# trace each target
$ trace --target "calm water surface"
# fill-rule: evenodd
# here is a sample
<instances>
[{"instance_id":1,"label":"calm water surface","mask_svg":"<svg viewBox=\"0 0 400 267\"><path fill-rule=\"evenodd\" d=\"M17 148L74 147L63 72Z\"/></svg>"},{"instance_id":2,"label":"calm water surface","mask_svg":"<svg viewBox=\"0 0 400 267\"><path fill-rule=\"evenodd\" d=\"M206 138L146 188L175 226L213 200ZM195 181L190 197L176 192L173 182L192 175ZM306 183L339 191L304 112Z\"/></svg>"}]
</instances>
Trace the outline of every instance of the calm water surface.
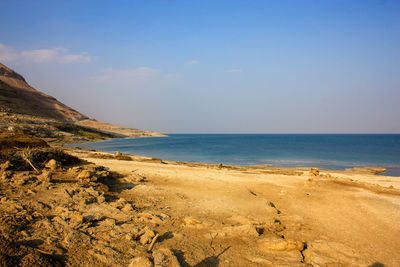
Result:
<instances>
[{"instance_id":1,"label":"calm water surface","mask_svg":"<svg viewBox=\"0 0 400 267\"><path fill-rule=\"evenodd\" d=\"M313 166L333 170L337 170L359 166L377 166L389 168L386 175L400 176L400 134L387 135L379 134L170 134L169 137L139 138L131 139L116 139L99 142L86 143L71 145L87 149L94 149L113 153L118 150L123 153L161 158L165 160L192 162L219 163L241 165L271 164L275 166L288 167Z\"/></svg>"}]
</instances>

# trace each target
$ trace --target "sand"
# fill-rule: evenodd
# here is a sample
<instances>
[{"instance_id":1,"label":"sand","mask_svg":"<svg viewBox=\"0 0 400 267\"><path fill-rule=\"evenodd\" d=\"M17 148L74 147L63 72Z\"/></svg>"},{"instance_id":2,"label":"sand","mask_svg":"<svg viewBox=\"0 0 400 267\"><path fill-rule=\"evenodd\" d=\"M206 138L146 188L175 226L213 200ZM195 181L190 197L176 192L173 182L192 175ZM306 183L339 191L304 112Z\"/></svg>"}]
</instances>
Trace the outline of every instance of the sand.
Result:
<instances>
[{"instance_id":1,"label":"sand","mask_svg":"<svg viewBox=\"0 0 400 267\"><path fill-rule=\"evenodd\" d=\"M374 266L398 266L400 262L400 177L389 177L353 172L321 172L317 177L302 169L297 169L302 175L265 174L259 169L243 168L239 171L228 167L217 168L207 165L191 167L172 162L168 164L136 161L128 161L92 158L85 152L79 156L88 161L126 175L133 173L146 177L147 182L131 189L122 191L121 197L147 209L152 213L163 212L170 218L156 228L158 232L171 233L171 237L156 245L168 247L180 252L181 262L186 262L189 267L204 262L218 262L220 266L303 266L308 263L314 266Z\"/></svg>"},{"instance_id":2,"label":"sand","mask_svg":"<svg viewBox=\"0 0 400 267\"><path fill-rule=\"evenodd\" d=\"M35 169L17 155L28 155L26 149L8 152L15 165L6 162L0 166L0 266L188 266L400 266L400 178L373 175L374 169L361 169L338 172L304 168L289 169L266 166L247 167L193 163L170 162L157 159L125 155L115 155L69 148L60 153L50 147L40 147L31 151L29 159Z\"/></svg>"}]
</instances>

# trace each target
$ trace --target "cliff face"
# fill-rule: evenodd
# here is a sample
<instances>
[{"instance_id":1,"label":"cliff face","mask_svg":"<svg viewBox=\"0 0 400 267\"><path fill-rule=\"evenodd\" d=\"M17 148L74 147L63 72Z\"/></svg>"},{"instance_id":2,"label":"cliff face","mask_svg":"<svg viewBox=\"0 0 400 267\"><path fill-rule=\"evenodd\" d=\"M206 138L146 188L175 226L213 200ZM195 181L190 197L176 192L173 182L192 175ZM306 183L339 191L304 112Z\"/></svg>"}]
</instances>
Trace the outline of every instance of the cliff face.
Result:
<instances>
[{"instance_id":1,"label":"cliff face","mask_svg":"<svg viewBox=\"0 0 400 267\"><path fill-rule=\"evenodd\" d=\"M28 84L22 76L6 66L0 63L0 111L4 111L41 117L56 119L62 121L71 121L73 122L88 119L88 117L63 104L53 97L45 94L35 89Z\"/></svg>"}]
</instances>

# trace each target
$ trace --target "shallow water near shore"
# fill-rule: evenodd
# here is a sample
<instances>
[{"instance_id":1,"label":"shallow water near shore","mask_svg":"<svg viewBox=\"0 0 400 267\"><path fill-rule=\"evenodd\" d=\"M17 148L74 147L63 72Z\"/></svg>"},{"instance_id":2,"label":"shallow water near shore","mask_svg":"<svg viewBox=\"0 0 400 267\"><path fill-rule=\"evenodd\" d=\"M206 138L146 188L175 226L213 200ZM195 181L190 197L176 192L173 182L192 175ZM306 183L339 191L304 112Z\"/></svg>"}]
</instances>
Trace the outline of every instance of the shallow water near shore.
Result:
<instances>
[{"instance_id":1,"label":"shallow water near shore","mask_svg":"<svg viewBox=\"0 0 400 267\"><path fill-rule=\"evenodd\" d=\"M388 171L383 175L400 176L400 134L169 134L168 137L134 138L124 139L115 139L104 141L69 145L89 149L93 149L113 153L117 151L128 154L160 158L165 160L191 162L218 163L237 165L253 165L268 164L281 167L297 167L310 166L333 170L342 170L347 168L368 166L385 167Z\"/></svg>"}]
</instances>

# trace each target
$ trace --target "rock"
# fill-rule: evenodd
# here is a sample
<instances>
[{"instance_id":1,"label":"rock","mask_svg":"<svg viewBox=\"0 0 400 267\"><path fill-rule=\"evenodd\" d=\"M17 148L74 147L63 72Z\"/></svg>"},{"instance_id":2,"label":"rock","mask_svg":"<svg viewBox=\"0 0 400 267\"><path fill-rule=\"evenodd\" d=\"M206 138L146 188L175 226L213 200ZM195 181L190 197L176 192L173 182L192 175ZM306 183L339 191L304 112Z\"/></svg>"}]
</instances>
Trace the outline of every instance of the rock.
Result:
<instances>
[{"instance_id":1,"label":"rock","mask_svg":"<svg viewBox=\"0 0 400 267\"><path fill-rule=\"evenodd\" d=\"M319 169L317 168L310 168L309 175L312 176L319 176Z\"/></svg>"},{"instance_id":2,"label":"rock","mask_svg":"<svg viewBox=\"0 0 400 267\"><path fill-rule=\"evenodd\" d=\"M110 227L114 227L116 224L116 220L111 218L108 218L102 221L101 222L99 225L104 226Z\"/></svg>"},{"instance_id":3,"label":"rock","mask_svg":"<svg viewBox=\"0 0 400 267\"><path fill-rule=\"evenodd\" d=\"M120 210L126 212L133 211L133 208L131 204L128 203Z\"/></svg>"},{"instance_id":4,"label":"rock","mask_svg":"<svg viewBox=\"0 0 400 267\"><path fill-rule=\"evenodd\" d=\"M84 170L80 172L78 176L78 179L83 180L89 180L93 177L93 173L92 172L87 170Z\"/></svg>"},{"instance_id":5,"label":"rock","mask_svg":"<svg viewBox=\"0 0 400 267\"><path fill-rule=\"evenodd\" d=\"M367 266L367 264L360 262L362 260L357 257L356 251L349 247L343 244L335 242L331 242L322 240L318 240L307 243L307 249L303 251L304 259L305 263L310 264L313 266Z\"/></svg>"},{"instance_id":6,"label":"rock","mask_svg":"<svg viewBox=\"0 0 400 267\"><path fill-rule=\"evenodd\" d=\"M41 174L37 176L38 180L44 182L51 182L52 180L53 172L50 170L44 169Z\"/></svg>"},{"instance_id":7,"label":"rock","mask_svg":"<svg viewBox=\"0 0 400 267\"><path fill-rule=\"evenodd\" d=\"M145 245L151 243L152 240L155 235L155 234L150 228L146 227L143 229L143 233L140 237L140 238L139 242L143 245Z\"/></svg>"},{"instance_id":8,"label":"rock","mask_svg":"<svg viewBox=\"0 0 400 267\"><path fill-rule=\"evenodd\" d=\"M181 267L176 257L170 249L166 248L162 248L157 250L152 253L154 261L154 266L157 267Z\"/></svg>"},{"instance_id":9,"label":"rock","mask_svg":"<svg viewBox=\"0 0 400 267\"><path fill-rule=\"evenodd\" d=\"M259 234L256 229L255 226L251 225L239 225L241 226L224 227L221 232L225 235L228 236L251 237L257 237L260 235Z\"/></svg>"},{"instance_id":10,"label":"rock","mask_svg":"<svg viewBox=\"0 0 400 267\"><path fill-rule=\"evenodd\" d=\"M190 217L187 217L183 219L184 223L187 225L195 225L200 224L202 223L198 220Z\"/></svg>"},{"instance_id":11,"label":"rock","mask_svg":"<svg viewBox=\"0 0 400 267\"><path fill-rule=\"evenodd\" d=\"M3 171L1 174L1 179L3 180L7 180L11 178L12 178L13 172L9 171Z\"/></svg>"},{"instance_id":12,"label":"rock","mask_svg":"<svg viewBox=\"0 0 400 267\"><path fill-rule=\"evenodd\" d=\"M80 203L80 205L86 205L97 202L98 203L103 203L105 200L103 193L96 191L92 187L88 188L82 188L77 192L72 197L74 201Z\"/></svg>"},{"instance_id":13,"label":"rock","mask_svg":"<svg viewBox=\"0 0 400 267\"><path fill-rule=\"evenodd\" d=\"M139 257L135 257L128 266L129 267L151 267L155 266L153 264L148 257L142 256L137 256Z\"/></svg>"},{"instance_id":14,"label":"rock","mask_svg":"<svg viewBox=\"0 0 400 267\"><path fill-rule=\"evenodd\" d=\"M60 165L56 160L52 159L50 160L46 163L45 167L53 171L57 170L60 166Z\"/></svg>"},{"instance_id":15,"label":"rock","mask_svg":"<svg viewBox=\"0 0 400 267\"><path fill-rule=\"evenodd\" d=\"M155 215L148 213L138 213L137 215L141 221L145 222L149 222L157 225L162 224L162 219L156 215Z\"/></svg>"},{"instance_id":16,"label":"rock","mask_svg":"<svg viewBox=\"0 0 400 267\"><path fill-rule=\"evenodd\" d=\"M132 236L133 239L137 239L143 233L137 225L128 223L125 223L118 226L118 230L121 232L126 233Z\"/></svg>"},{"instance_id":17,"label":"rock","mask_svg":"<svg viewBox=\"0 0 400 267\"><path fill-rule=\"evenodd\" d=\"M113 204L110 204L116 208L121 209L125 207L125 205L129 204L128 203L125 199L121 198L120 197L117 201L112 203Z\"/></svg>"},{"instance_id":18,"label":"rock","mask_svg":"<svg viewBox=\"0 0 400 267\"><path fill-rule=\"evenodd\" d=\"M114 155L117 156L121 156L122 154L120 153L122 152L116 151Z\"/></svg>"},{"instance_id":19,"label":"rock","mask_svg":"<svg viewBox=\"0 0 400 267\"><path fill-rule=\"evenodd\" d=\"M69 224L73 227L77 227L81 225L82 224L84 219L83 215L78 212L75 212L71 215Z\"/></svg>"},{"instance_id":20,"label":"rock","mask_svg":"<svg viewBox=\"0 0 400 267\"><path fill-rule=\"evenodd\" d=\"M189 227L198 228L203 228L209 226L209 224L190 217L187 217L183 219L184 225Z\"/></svg>"},{"instance_id":21,"label":"rock","mask_svg":"<svg viewBox=\"0 0 400 267\"><path fill-rule=\"evenodd\" d=\"M12 165L10 161L6 161L2 166L1 169L4 171L6 171L12 168L13 165Z\"/></svg>"},{"instance_id":22,"label":"rock","mask_svg":"<svg viewBox=\"0 0 400 267\"><path fill-rule=\"evenodd\" d=\"M277 237L271 237L273 238L268 238L258 241L258 246L259 250L266 252L275 251L285 251L296 250L300 251L303 250L304 246L303 242L292 240L288 240Z\"/></svg>"}]
</instances>

